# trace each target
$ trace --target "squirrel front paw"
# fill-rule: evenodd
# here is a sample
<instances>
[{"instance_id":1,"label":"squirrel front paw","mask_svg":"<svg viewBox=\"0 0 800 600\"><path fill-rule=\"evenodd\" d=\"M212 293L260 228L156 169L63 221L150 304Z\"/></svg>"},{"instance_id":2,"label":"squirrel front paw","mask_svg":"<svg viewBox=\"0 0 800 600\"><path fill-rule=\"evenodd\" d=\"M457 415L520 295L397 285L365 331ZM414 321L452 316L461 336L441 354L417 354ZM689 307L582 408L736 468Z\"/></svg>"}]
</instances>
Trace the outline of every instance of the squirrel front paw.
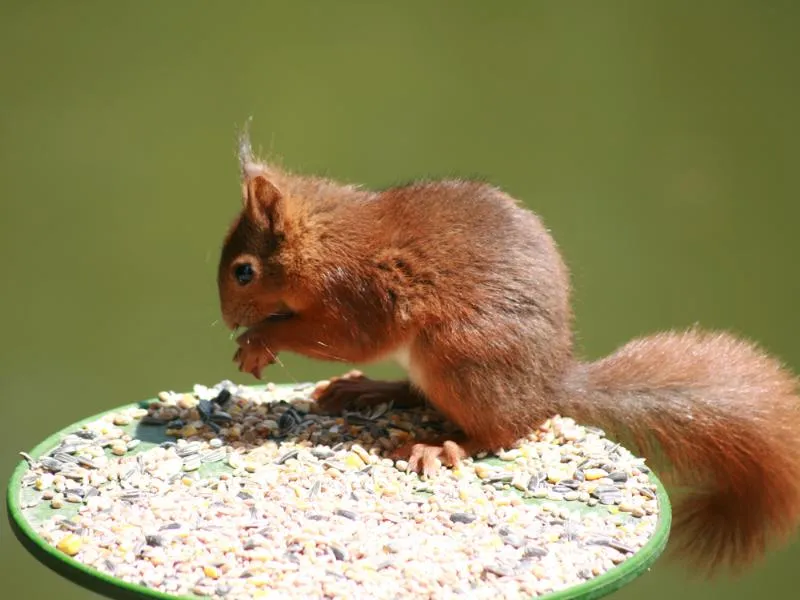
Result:
<instances>
[{"instance_id":1,"label":"squirrel front paw","mask_svg":"<svg viewBox=\"0 0 800 600\"><path fill-rule=\"evenodd\" d=\"M256 344L246 344L239 347L232 359L239 364L239 370L253 375L256 379L261 379L261 373L264 368L276 362L276 355L265 346Z\"/></svg>"}]
</instances>

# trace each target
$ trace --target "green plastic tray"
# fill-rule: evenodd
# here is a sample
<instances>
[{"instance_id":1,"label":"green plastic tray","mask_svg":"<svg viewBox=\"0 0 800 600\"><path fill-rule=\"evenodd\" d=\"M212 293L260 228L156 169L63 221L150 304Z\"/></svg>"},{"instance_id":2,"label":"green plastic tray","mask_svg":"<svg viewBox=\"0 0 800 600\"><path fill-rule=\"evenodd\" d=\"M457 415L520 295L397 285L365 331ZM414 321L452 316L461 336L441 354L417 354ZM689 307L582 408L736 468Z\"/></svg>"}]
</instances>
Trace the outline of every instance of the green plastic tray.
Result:
<instances>
[{"instance_id":1,"label":"green plastic tray","mask_svg":"<svg viewBox=\"0 0 800 600\"><path fill-rule=\"evenodd\" d=\"M8 519L17 538L36 560L65 578L94 592L118 600L155 598L175 600L174 596L139 585L127 582L91 568L57 550L36 533L35 526L56 513L45 501L30 509L21 508L28 499L26 492L33 493L21 487L22 478L28 468L24 459L13 472L8 489ZM619 565L599 576L581 584L540 597L539 600L594 600L612 593L646 572L661 555L668 541L671 523L671 506L664 487L652 472L649 477L657 487L659 514L656 530L646 545ZM80 420L53 434L36 446L29 454L35 458L44 455L57 446L61 438L86 423L96 420L104 415L133 406L146 406L152 399L120 407ZM145 450L172 438L166 434L166 426L139 426L135 420L131 425L123 429L142 442L132 453ZM70 515L78 509L68 504L59 510L60 514ZM583 510L606 511L602 505L590 508L582 504ZM202 469L215 468L205 464Z\"/></svg>"}]
</instances>

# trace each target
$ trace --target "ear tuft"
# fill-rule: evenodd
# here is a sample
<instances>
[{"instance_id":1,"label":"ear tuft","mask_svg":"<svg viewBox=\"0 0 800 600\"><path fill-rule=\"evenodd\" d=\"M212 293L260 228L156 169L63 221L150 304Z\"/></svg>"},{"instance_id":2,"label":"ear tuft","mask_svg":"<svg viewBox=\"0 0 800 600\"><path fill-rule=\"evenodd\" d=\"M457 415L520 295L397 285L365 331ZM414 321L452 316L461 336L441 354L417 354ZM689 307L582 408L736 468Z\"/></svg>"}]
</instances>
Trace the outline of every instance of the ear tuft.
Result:
<instances>
[{"instance_id":1,"label":"ear tuft","mask_svg":"<svg viewBox=\"0 0 800 600\"><path fill-rule=\"evenodd\" d=\"M239 135L238 146L238 155L242 179L246 180L260 174L266 174L267 170L267 166L259 161L254 155L249 133L250 125L253 119L251 115L247 120L242 130Z\"/></svg>"},{"instance_id":2,"label":"ear tuft","mask_svg":"<svg viewBox=\"0 0 800 600\"><path fill-rule=\"evenodd\" d=\"M279 211L278 203L282 195L276 185L271 182L268 166L260 162L254 157L250 140L249 128L253 118L249 116L239 137L239 158L242 181L243 201L245 209L253 220L266 224L270 222L273 226L280 220L277 218Z\"/></svg>"},{"instance_id":3,"label":"ear tuft","mask_svg":"<svg viewBox=\"0 0 800 600\"><path fill-rule=\"evenodd\" d=\"M248 175L248 166L255 165L255 160L253 156L252 147L250 140L249 128L253 118L251 115L246 121L244 126L239 135L239 148L238 148L240 167L242 171L242 176L245 177Z\"/></svg>"}]
</instances>

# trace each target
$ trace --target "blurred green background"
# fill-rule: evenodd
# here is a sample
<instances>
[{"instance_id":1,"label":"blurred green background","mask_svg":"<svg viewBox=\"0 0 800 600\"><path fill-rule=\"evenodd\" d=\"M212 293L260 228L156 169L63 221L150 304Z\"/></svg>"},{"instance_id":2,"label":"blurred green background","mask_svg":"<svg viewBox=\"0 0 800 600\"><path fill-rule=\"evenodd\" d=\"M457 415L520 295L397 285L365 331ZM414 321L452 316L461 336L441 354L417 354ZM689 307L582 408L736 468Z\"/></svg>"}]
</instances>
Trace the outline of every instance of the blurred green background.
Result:
<instances>
[{"instance_id":1,"label":"blurred green background","mask_svg":"<svg viewBox=\"0 0 800 600\"><path fill-rule=\"evenodd\" d=\"M545 218L573 269L578 332L583 353L596 358L635 335L698 322L735 331L757 340L798 371L800 350L797 334L798 168L800 129L800 4L789 2L302 2L6 2L0 8L0 246L2 257L0 380L5 424L0 441L0 476L6 482L22 451L73 420L127 402L226 378L246 382L230 361L234 348L218 318L214 271L221 238L240 201L234 139L238 127L252 114L254 143L278 153L292 169L380 186L421 176L483 175L518 196ZM738 581L696 582L664 562L614 597L624 599L793 597L800 546L796 542ZM70 599L92 596L48 571L23 552L3 520L0 540L4 596ZM343 367L287 356L266 375L280 382L336 375ZM368 370L375 375L399 375L394 366L380 364Z\"/></svg>"}]
</instances>

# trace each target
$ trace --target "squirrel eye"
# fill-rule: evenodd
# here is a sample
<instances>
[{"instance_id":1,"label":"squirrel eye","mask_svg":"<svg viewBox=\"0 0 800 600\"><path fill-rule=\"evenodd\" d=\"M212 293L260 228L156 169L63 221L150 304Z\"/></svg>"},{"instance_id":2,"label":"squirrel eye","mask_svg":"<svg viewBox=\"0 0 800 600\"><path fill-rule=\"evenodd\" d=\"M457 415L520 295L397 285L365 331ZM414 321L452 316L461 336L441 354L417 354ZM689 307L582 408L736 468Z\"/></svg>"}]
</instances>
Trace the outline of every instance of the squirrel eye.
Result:
<instances>
[{"instance_id":1,"label":"squirrel eye","mask_svg":"<svg viewBox=\"0 0 800 600\"><path fill-rule=\"evenodd\" d=\"M250 263L243 263L235 267L234 274L239 284L244 285L250 283L253 279L255 275L255 271Z\"/></svg>"}]
</instances>

